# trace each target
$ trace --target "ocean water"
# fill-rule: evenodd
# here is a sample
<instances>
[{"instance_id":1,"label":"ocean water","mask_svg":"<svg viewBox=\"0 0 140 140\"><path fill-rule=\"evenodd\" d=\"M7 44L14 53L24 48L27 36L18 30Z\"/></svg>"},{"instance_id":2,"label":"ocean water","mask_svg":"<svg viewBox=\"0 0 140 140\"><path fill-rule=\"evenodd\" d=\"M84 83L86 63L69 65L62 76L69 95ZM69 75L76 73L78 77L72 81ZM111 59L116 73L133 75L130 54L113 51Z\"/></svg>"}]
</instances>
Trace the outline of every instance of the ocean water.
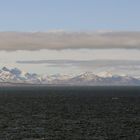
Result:
<instances>
[{"instance_id":1,"label":"ocean water","mask_svg":"<svg viewBox=\"0 0 140 140\"><path fill-rule=\"evenodd\" d=\"M0 90L0 140L54 140L108 140L140 140L140 87L50 87L26 86L24 87L1 87Z\"/></svg>"}]
</instances>

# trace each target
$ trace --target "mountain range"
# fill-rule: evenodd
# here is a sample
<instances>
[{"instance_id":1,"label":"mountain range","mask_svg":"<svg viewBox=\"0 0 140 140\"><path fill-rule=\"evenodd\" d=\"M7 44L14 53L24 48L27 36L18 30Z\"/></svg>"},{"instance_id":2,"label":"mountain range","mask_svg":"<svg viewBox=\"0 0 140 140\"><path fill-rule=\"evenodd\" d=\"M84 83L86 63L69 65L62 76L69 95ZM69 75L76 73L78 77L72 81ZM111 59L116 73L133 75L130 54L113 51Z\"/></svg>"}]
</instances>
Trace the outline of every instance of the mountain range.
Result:
<instances>
[{"instance_id":1,"label":"mountain range","mask_svg":"<svg viewBox=\"0 0 140 140\"><path fill-rule=\"evenodd\" d=\"M115 75L108 72L103 72L97 75L91 72L87 72L77 75L74 76L70 75L65 75L61 74L51 75L46 74L40 75L38 74L25 72L17 68L9 69L7 67L3 67L0 71L0 86L7 85L15 84L13 85L20 84L29 84L48 85L69 85L74 86L72 85L79 86L112 86L117 85L115 86L124 85L133 85L140 86L140 79L124 75Z\"/></svg>"}]
</instances>

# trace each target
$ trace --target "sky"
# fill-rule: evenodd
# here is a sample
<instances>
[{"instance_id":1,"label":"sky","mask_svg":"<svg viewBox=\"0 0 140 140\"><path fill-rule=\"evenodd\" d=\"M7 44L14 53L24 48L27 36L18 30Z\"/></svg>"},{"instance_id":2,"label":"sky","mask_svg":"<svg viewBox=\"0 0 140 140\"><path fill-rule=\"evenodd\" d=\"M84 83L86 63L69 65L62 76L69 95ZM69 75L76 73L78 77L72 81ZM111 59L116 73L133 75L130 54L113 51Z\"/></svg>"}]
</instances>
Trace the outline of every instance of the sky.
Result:
<instances>
[{"instance_id":1,"label":"sky","mask_svg":"<svg viewBox=\"0 0 140 140\"><path fill-rule=\"evenodd\" d=\"M77 74L89 71L97 74L103 72L110 72L114 74L124 74L140 78L140 4L140 0L10 0L0 0L0 68L5 66L11 68L16 67L28 72L43 74L55 74L59 73L66 74Z\"/></svg>"},{"instance_id":2,"label":"sky","mask_svg":"<svg viewBox=\"0 0 140 140\"><path fill-rule=\"evenodd\" d=\"M139 9L140 1L138 0L10 0L0 0L0 31L34 31L32 32L40 31L57 30L78 31L111 30L131 30L135 31L140 30L140 7Z\"/></svg>"}]
</instances>

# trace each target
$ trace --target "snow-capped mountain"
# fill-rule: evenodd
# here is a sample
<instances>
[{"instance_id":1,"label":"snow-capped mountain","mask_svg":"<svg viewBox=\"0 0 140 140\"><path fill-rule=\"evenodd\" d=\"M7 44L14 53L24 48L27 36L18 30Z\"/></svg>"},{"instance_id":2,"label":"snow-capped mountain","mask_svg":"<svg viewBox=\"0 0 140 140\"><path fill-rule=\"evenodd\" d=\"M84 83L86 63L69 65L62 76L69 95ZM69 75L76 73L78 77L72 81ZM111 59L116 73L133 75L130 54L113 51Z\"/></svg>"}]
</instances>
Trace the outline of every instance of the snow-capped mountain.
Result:
<instances>
[{"instance_id":1,"label":"snow-capped mountain","mask_svg":"<svg viewBox=\"0 0 140 140\"><path fill-rule=\"evenodd\" d=\"M50 75L44 74L45 75L40 75L33 73L32 74L27 72L21 71L21 70L17 68L9 69L7 67L3 67L0 71L0 83L11 83L34 84L57 85L83 85L81 86L87 85L91 86L100 85L136 85L140 85L140 81L139 79L128 76L122 75L113 75L112 73L104 72L100 73L96 75L94 73L90 72L86 72L75 76L69 75L58 74L54 75Z\"/></svg>"},{"instance_id":2,"label":"snow-capped mountain","mask_svg":"<svg viewBox=\"0 0 140 140\"><path fill-rule=\"evenodd\" d=\"M0 71L0 82L5 82L20 83L37 83L41 82L41 79L39 75L35 74L33 74L27 73L16 68L12 69L9 69L5 67L3 67Z\"/></svg>"},{"instance_id":3,"label":"snow-capped mountain","mask_svg":"<svg viewBox=\"0 0 140 140\"><path fill-rule=\"evenodd\" d=\"M77 84L80 85L89 85L92 81L97 82L101 80L102 78L96 75L91 72L85 72L85 73L78 75L72 78L67 80L67 83L77 85Z\"/></svg>"},{"instance_id":4,"label":"snow-capped mountain","mask_svg":"<svg viewBox=\"0 0 140 140\"><path fill-rule=\"evenodd\" d=\"M140 85L140 80L137 79L132 77L126 76L113 75L105 76L102 77L98 75L96 75L92 73L86 73L88 72L84 73L75 77L71 78L72 79L67 80L67 83L73 85L87 85L91 86L94 85L92 86L97 85Z\"/></svg>"},{"instance_id":5,"label":"snow-capped mountain","mask_svg":"<svg viewBox=\"0 0 140 140\"><path fill-rule=\"evenodd\" d=\"M97 74L98 76L106 78L107 77L112 77L114 75L110 72L108 71L105 71L101 72Z\"/></svg>"}]
</instances>

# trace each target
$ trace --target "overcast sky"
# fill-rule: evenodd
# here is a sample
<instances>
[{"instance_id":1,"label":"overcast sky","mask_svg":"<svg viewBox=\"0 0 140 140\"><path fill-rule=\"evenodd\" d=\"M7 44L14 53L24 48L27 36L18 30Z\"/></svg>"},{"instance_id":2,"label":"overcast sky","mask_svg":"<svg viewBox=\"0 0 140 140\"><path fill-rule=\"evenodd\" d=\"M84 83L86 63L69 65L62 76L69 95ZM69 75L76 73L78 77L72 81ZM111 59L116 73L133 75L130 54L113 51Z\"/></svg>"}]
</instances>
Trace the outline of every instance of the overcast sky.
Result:
<instances>
[{"instance_id":1,"label":"overcast sky","mask_svg":"<svg viewBox=\"0 0 140 140\"><path fill-rule=\"evenodd\" d=\"M59 50L46 49L42 50L37 50L31 51L27 50L13 51L0 51L0 67L6 66L7 67L11 68L16 67L27 72L43 74L55 74L59 73L64 74L77 74L87 72L91 72L98 73L107 71L111 72L115 74L123 74L133 76L140 77L139 72L140 74L140 50L138 49L67 49Z\"/></svg>"}]
</instances>

